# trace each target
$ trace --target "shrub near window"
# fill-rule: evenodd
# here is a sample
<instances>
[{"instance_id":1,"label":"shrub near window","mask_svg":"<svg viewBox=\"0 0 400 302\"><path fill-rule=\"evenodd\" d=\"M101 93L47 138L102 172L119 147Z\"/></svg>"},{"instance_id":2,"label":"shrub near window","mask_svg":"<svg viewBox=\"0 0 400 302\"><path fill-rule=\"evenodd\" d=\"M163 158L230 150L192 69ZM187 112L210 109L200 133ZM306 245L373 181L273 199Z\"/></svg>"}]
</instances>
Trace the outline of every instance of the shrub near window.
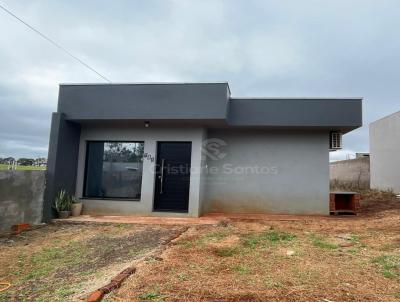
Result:
<instances>
[{"instance_id":1,"label":"shrub near window","mask_svg":"<svg viewBox=\"0 0 400 302\"><path fill-rule=\"evenodd\" d=\"M57 195L55 198L54 203L54 207L58 214L59 218L68 218L71 212L72 200L71 196L68 195L65 190L61 190Z\"/></svg>"}]
</instances>

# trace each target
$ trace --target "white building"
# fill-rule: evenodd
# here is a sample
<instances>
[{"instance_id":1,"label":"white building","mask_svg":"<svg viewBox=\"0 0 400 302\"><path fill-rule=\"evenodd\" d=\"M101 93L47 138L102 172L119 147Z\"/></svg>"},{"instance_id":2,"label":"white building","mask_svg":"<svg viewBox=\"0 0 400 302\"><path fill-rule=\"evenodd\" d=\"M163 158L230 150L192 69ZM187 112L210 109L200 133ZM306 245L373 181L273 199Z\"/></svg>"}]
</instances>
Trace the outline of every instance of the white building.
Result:
<instances>
[{"instance_id":1,"label":"white building","mask_svg":"<svg viewBox=\"0 0 400 302\"><path fill-rule=\"evenodd\" d=\"M391 189L396 193L400 193L400 111L399 111L376 121L369 125L370 151L370 172L371 188L386 190L387 189Z\"/></svg>"}]
</instances>

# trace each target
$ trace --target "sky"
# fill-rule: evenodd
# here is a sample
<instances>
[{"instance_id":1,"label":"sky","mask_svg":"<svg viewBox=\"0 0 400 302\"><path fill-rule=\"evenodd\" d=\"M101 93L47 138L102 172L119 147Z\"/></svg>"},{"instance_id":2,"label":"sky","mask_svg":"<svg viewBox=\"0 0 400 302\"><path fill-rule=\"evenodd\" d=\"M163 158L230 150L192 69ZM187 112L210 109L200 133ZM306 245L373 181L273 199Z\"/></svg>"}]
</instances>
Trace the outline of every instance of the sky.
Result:
<instances>
[{"instance_id":1,"label":"sky","mask_svg":"<svg viewBox=\"0 0 400 302\"><path fill-rule=\"evenodd\" d=\"M344 159L355 152L368 152L368 123L400 110L400 1L345 0L259 1L212 0L192 1L188 0L104 1L46 1L0 0L0 4L54 40L114 82L197 82L228 81L234 97L363 97L363 127L346 134L343 139L344 149L330 154L331 160ZM0 156L27 157L47 156L51 113L56 111L59 83L103 83L104 80L56 48L0 9Z\"/></svg>"}]
</instances>

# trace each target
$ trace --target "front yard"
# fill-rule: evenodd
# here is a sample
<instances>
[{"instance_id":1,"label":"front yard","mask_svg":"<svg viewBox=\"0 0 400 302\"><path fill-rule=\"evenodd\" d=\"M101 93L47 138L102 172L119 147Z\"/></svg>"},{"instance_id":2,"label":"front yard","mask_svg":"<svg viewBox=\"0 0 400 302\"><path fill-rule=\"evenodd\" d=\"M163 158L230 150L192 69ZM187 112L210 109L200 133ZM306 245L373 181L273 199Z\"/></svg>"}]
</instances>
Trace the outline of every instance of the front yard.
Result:
<instances>
[{"instance_id":1,"label":"front yard","mask_svg":"<svg viewBox=\"0 0 400 302\"><path fill-rule=\"evenodd\" d=\"M0 301L76 301L85 300L88 294L109 282L111 278L130 265L136 260L158 247L161 241L182 231L182 227L170 227L144 226L124 224L51 224L16 236L0 238L0 281L7 281L12 284L11 288L0 293Z\"/></svg>"},{"instance_id":2,"label":"front yard","mask_svg":"<svg viewBox=\"0 0 400 302\"><path fill-rule=\"evenodd\" d=\"M107 295L103 301L319 301L400 301L400 201L393 200L369 200L363 202L363 213L358 217L330 218L314 218L290 221L222 221L217 225L191 226L187 229L183 226L152 226L121 224L53 224L23 233L17 236L0 238L0 281L6 280L12 282L12 287L0 294L0 301L84 301L90 292L104 285L125 268L134 264L138 271L125 281L121 288ZM159 257L148 257L149 253L157 249L162 241L175 237L182 232L181 236L171 242Z\"/></svg>"},{"instance_id":3,"label":"front yard","mask_svg":"<svg viewBox=\"0 0 400 302\"><path fill-rule=\"evenodd\" d=\"M223 222L216 226L192 227L179 238L162 254L163 261L146 261L142 262L136 275L132 277L118 290L107 298L111 301L282 301L400 301L400 201L393 200L391 204L387 201L364 201L364 212L357 218L348 217L336 219L315 219L300 221Z\"/></svg>"}]
</instances>

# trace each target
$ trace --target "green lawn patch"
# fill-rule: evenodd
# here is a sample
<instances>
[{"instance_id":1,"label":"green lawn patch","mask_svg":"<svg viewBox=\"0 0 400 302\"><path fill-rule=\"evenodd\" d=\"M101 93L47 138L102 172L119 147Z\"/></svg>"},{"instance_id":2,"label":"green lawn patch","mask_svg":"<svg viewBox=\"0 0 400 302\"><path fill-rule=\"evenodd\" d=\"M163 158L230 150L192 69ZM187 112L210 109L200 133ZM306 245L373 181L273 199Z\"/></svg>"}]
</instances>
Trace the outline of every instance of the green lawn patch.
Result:
<instances>
[{"instance_id":1,"label":"green lawn patch","mask_svg":"<svg viewBox=\"0 0 400 302\"><path fill-rule=\"evenodd\" d=\"M399 278L400 276L400 258L399 256L387 255L381 255L383 256L379 256L372 259L372 263L379 265L380 269L380 271L384 277L389 278Z\"/></svg>"},{"instance_id":2,"label":"green lawn patch","mask_svg":"<svg viewBox=\"0 0 400 302\"><path fill-rule=\"evenodd\" d=\"M32 166L16 166L16 170L46 170L46 167ZM10 165L4 164L0 164L0 170L9 170Z\"/></svg>"},{"instance_id":3,"label":"green lawn patch","mask_svg":"<svg viewBox=\"0 0 400 302\"><path fill-rule=\"evenodd\" d=\"M242 237L242 242L245 247L254 248L258 246L262 246L280 243L283 243L292 241L296 239L296 235L290 233L272 230L270 230L265 232L253 234L248 235L243 238Z\"/></svg>"},{"instance_id":4,"label":"green lawn patch","mask_svg":"<svg viewBox=\"0 0 400 302\"><path fill-rule=\"evenodd\" d=\"M324 249L337 249L339 246L337 244L329 242L326 238L320 235L316 234L313 234L309 236L312 243L315 247L318 247Z\"/></svg>"}]
</instances>

